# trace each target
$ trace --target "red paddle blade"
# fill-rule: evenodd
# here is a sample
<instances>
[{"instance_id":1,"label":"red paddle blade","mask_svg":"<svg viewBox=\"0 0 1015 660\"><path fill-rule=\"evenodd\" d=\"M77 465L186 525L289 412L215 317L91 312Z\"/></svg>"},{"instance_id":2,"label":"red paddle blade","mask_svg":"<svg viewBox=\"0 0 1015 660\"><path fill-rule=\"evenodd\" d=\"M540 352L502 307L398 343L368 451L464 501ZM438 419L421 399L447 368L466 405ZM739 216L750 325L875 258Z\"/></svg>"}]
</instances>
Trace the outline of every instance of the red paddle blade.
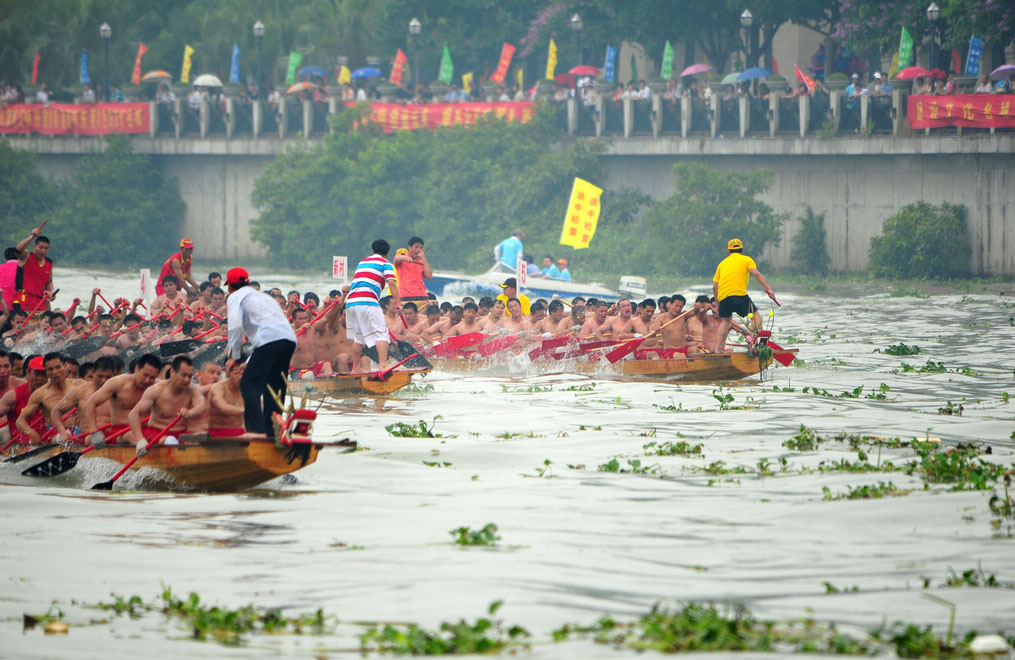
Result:
<instances>
[{"instance_id":1,"label":"red paddle blade","mask_svg":"<svg viewBox=\"0 0 1015 660\"><path fill-rule=\"evenodd\" d=\"M795 358L794 354L782 352L784 349L770 340L767 345L777 352L772 357L781 364L786 367L790 366Z\"/></svg>"},{"instance_id":2,"label":"red paddle blade","mask_svg":"<svg viewBox=\"0 0 1015 660\"><path fill-rule=\"evenodd\" d=\"M641 339L631 340L606 353L606 357L609 362L613 364L622 359L637 349L645 339Z\"/></svg>"},{"instance_id":3,"label":"red paddle blade","mask_svg":"<svg viewBox=\"0 0 1015 660\"><path fill-rule=\"evenodd\" d=\"M480 343L486 339L488 336L480 332L475 332L448 338L446 343L457 349L466 348Z\"/></svg>"},{"instance_id":4,"label":"red paddle blade","mask_svg":"<svg viewBox=\"0 0 1015 660\"><path fill-rule=\"evenodd\" d=\"M417 357L418 353L413 353L413 354L405 358L392 366L387 368L383 371L377 372L369 377L368 380L381 381L387 380L395 369L404 364L413 358Z\"/></svg>"},{"instance_id":5,"label":"red paddle blade","mask_svg":"<svg viewBox=\"0 0 1015 660\"><path fill-rule=\"evenodd\" d=\"M488 357L498 352L506 349L515 344L519 337L517 336L501 337L479 345L478 350L483 357Z\"/></svg>"}]
</instances>

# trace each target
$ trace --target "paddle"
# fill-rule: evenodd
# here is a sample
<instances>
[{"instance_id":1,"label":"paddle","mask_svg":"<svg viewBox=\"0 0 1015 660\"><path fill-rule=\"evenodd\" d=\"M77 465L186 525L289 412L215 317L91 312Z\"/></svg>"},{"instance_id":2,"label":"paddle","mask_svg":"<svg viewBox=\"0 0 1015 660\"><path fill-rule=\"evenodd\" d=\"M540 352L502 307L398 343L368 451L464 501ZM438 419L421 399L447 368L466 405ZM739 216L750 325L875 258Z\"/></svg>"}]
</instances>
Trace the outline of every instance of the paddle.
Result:
<instances>
[{"instance_id":1,"label":"paddle","mask_svg":"<svg viewBox=\"0 0 1015 660\"><path fill-rule=\"evenodd\" d=\"M399 359L407 356L412 358L408 366L410 369L432 369L433 365L424 357L418 354L417 350L413 346L407 342L399 339L389 332L390 339L389 346L389 356L393 359ZM375 347L363 347L362 354L374 361L379 363L379 357Z\"/></svg>"},{"instance_id":2,"label":"paddle","mask_svg":"<svg viewBox=\"0 0 1015 660\"><path fill-rule=\"evenodd\" d=\"M658 335L662 329L694 311L693 307L664 324L644 337L629 340L623 345L607 353L606 357L609 362L613 364L622 359L635 350L647 339Z\"/></svg>"},{"instance_id":3,"label":"paddle","mask_svg":"<svg viewBox=\"0 0 1015 660\"><path fill-rule=\"evenodd\" d=\"M484 341L488 337L484 333L478 332L450 337L444 342L433 347L435 354L441 357L446 357L456 351L476 345Z\"/></svg>"},{"instance_id":4,"label":"paddle","mask_svg":"<svg viewBox=\"0 0 1015 660\"><path fill-rule=\"evenodd\" d=\"M376 372L368 377L368 380L375 381L383 381L388 379L393 371L398 367L404 364L414 357L418 357L415 353L388 368L383 371Z\"/></svg>"},{"instance_id":5,"label":"paddle","mask_svg":"<svg viewBox=\"0 0 1015 660\"><path fill-rule=\"evenodd\" d=\"M63 452L23 471L23 476L44 477L56 476L74 468L81 456L95 449L95 445L91 445L80 451L71 451ZM129 431L129 426L104 438L105 443L117 438ZM110 426L105 425L96 431L98 432ZM150 416L142 419L142 423L147 422Z\"/></svg>"},{"instance_id":6,"label":"paddle","mask_svg":"<svg viewBox=\"0 0 1015 660\"><path fill-rule=\"evenodd\" d=\"M16 463L32 457L49 450L59 445L56 443L50 443L37 446L29 451L17 455L4 460L4 463Z\"/></svg>"},{"instance_id":7,"label":"paddle","mask_svg":"<svg viewBox=\"0 0 1015 660\"><path fill-rule=\"evenodd\" d=\"M110 480L93 485L91 490L112 490L113 483L135 464L141 456L136 454L132 459L125 464ZM152 439L145 447L145 453L149 450L165 436L171 429L182 417L182 410L175 418Z\"/></svg>"},{"instance_id":8,"label":"paddle","mask_svg":"<svg viewBox=\"0 0 1015 660\"><path fill-rule=\"evenodd\" d=\"M495 353L502 351L514 345L521 337L518 335L507 335L509 336L499 337L485 343L479 344L478 351L482 357L489 357Z\"/></svg>"}]
</instances>

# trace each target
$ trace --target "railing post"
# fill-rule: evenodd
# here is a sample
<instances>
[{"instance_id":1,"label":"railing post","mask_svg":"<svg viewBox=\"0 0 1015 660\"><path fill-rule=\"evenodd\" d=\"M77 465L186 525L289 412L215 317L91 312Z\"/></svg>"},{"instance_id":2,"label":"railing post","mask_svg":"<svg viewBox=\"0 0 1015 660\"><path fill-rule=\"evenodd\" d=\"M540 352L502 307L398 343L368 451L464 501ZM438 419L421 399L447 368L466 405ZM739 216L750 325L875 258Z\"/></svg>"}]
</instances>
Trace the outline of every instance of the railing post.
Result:
<instances>
[{"instance_id":1,"label":"railing post","mask_svg":"<svg viewBox=\"0 0 1015 660\"><path fill-rule=\"evenodd\" d=\"M155 138L158 132L158 122L159 118L158 113L158 103L152 100L149 104L149 119L150 127L149 132L151 138Z\"/></svg>"},{"instance_id":2,"label":"railing post","mask_svg":"<svg viewBox=\"0 0 1015 660\"><path fill-rule=\"evenodd\" d=\"M833 130L833 135L837 135L839 131L840 121L840 104L841 92L838 90L833 90L830 94L830 110L832 114Z\"/></svg>"},{"instance_id":3,"label":"railing post","mask_svg":"<svg viewBox=\"0 0 1015 660\"><path fill-rule=\"evenodd\" d=\"M282 97L278 103L277 120L279 139L285 139L287 128L288 106L286 97Z\"/></svg>"},{"instance_id":4,"label":"railing post","mask_svg":"<svg viewBox=\"0 0 1015 660\"><path fill-rule=\"evenodd\" d=\"M860 122L861 136L865 133L868 122L870 97L868 95L860 96Z\"/></svg>"},{"instance_id":5,"label":"railing post","mask_svg":"<svg viewBox=\"0 0 1015 660\"><path fill-rule=\"evenodd\" d=\"M208 132L210 115L209 117L209 102L205 98L201 103L199 111L200 138L204 139Z\"/></svg>"},{"instance_id":6,"label":"railing post","mask_svg":"<svg viewBox=\"0 0 1015 660\"><path fill-rule=\"evenodd\" d=\"M686 138L688 134L691 117L691 99L688 95L680 98L681 118L681 137Z\"/></svg>"},{"instance_id":7,"label":"railing post","mask_svg":"<svg viewBox=\"0 0 1015 660\"><path fill-rule=\"evenodd\" d=\"M771 94L769 99L770 103L769 112L770 135L771 139L775 137L778 130L779 123L781 98L776 94Z\"/></svg>"},{"instance_id":8,"label":"railing post","mask_svg":"<svg viewBox=\"0 0 1015 660\"><path fill-rule=\"evenodd\" d=\"M651 99L652 107L651 115L652 123L652 134L654 138L660 137L663 121L663 111L662 96L659 94L653 94Z\"/></svg>"},{"instance_id":9,"label":"railing post","mask_svg":"<svg viewBox=\"0 0 1015 660\"><path fill-rule=\"evenodd\" d=\"M255 139L260 136L263 125L263 102L259 100L252 101L252 128L253 136Z\"/></svg>"},{"instance_id":10,"label":"railing post","mask_svg":"<svg viewBox=\"0 0 1015 660\"><path fill-rule=\"evenodd\" d=\"M625 138L630 138L633 132L634 114L633 101L629 98L625 98L622 100L623 108L623 134Z\"/></svg>"},{"instance_id":11,"label":"railing post","mask_svg":"<svg viewBox=\"0 0 1015 660\"><path fill-rule=\"evenodd\" d=\"M720 129L720 120L721 116L719 108L719 100L717 92L711 95L710 102L709 117L711 125L711 137L715 138L718 136Z\"/></svg>"},{"instance_id":12,"label":"railing post","mask_svg":"<svg viewBox=\"0 0 1015 660\"><path fill-rule=\"evenodd\" d=\"M313 101L308 99L302 99L303 123L303 135L305 139L309 139L313 131L313 108Z\"/></svg>"},{"instance_id":13,"label":"railing post","mask_svg":"<svg viewBox=\"0 0 1015 660\"><path fill-rule=\"evenodd\" d=\"M235 100L231 97L226 97L226 115L225 119L226 129L226 135L227 139L231 139L235 129Z\"/></svg>"},{"instance_id":14,"label":"railing post","mask_svg":"<svg viewBox=\"0 0 1015 660\"><path fill-rule=\"evenodd\" d=\"M334 123L331 121L333 116L338 114L340 99L334 95L328 98L328 132L334 132Z\"/></svg>"},{"instance_id":15,"label":"railing post","mask_svg":"<svg viewBox=\"0 0 1015 660\"><path fill-rule=\"evenodd\" d=\"M605 117L604 110L605 104L604 95L600 94L596 96L595 107L595 133L597 138L602 136L605 126Z\"/></svg>"},{"instance_id":16,"label":"railing post","mask_svg":"<svg viewBox=\"0 0 1015 660\"><path fill-rule=\"evenodd\" d=\"M750 127L750 114L749 99L745 97L740 97L738 100L739 116L739 125L740 137L746 137Z\"/></svg>"},{"instance_id":17,"label":"railing post","mask_svg":"<svg viewBox=\"0 0 1015 660\"><path fill-rule=\"evenodd\" d=\"M808 126L809 128L810 102L810 96L798 96L799 120L799 134L801 138L806 137Z\"/></svg>"},{"instance_id":18,"label":"railing post","mask_svg":"<svg viewBox=\"0 0 1015 660\"><path fill-rule=\"evenodd\" d=\"M575 135L577 131L577 123L578 119L577 112L577 98L569 97L566 101L566 130L569 135Z\"/></svg>"},{"instance_id":19,"label":"railing post","mask_svg":"<svg viewBox=\"0 0 1015 660\"><path fill-rule=\"evenodd\" d=\"M179 96L177 96L174 101L174 114L173 119L175 127L175 136L178 140L181 138L183 126L185 121L185 117L183 113L183 99Z\"/></svg>"},{"instance_id":20,"label":"railing post","mask_svg":"<svg viewBox=\"0 0 1015 660\"><path fill-rule=\"evenodd\" d=\"M902 92L898 89L893 89L891 93L892 95L892 132L893 136L898 136L903 115L902 100Z\"/></svg>"}]
</instances>

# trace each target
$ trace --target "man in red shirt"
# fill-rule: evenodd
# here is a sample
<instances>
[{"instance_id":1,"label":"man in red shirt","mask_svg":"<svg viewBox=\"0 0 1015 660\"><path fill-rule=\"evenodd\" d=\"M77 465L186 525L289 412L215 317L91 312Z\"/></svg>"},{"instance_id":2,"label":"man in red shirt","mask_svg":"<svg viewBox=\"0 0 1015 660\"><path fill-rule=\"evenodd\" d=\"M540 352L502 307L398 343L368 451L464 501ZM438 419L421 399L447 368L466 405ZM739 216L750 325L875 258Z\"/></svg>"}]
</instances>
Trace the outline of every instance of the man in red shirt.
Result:
<instances>
[{"instance_id":1,"label":"man in red shirt","mask_svg":"<svg viewBox=\"0 0 1015 660\"><path fill-rule=\"evenodd\" d=\"M428 292L425 285L424 280L432 279L433 274L423 249L424 242L422 238L414 236L408 240L408 254L396 254L393 262L398 278L398 286L402 302L428 303Z\"/></svg>"},{"instance_id":2,"label":"man in red shirt","mask_svg":"<svg viewBox=\"0 0 1015 660\"><path fill-rule=\"evenodd\" d=\"M53 263L47 256L50 246L50 239L40 234L46 222L31 230L31 235L18 243L16 247L21 270L21 285L18 298L14 303L20 303L22 309L31 314L33 310L44 311L49 311L49 299L53 299L53 282L52 277ZM26 251L29 243L34 239L35 242L31 254Z\"/></svg>"},{"instance_id":3,"label":"man in red shirt","mask_svg":"<svg viewBox=\"0 0 1015 660\"><path fill-rule=\"evenodd\" d=\"M191 274L192 256L194 245L192 239L185 238L180 241L180 251L171 256L163 265L156 282L155 294L160 296L164 293L163 282L167 275L174 275L178 282L178 289L183 290L188 283L197 290L198 286Z\"/></svg>"}]
</instances>

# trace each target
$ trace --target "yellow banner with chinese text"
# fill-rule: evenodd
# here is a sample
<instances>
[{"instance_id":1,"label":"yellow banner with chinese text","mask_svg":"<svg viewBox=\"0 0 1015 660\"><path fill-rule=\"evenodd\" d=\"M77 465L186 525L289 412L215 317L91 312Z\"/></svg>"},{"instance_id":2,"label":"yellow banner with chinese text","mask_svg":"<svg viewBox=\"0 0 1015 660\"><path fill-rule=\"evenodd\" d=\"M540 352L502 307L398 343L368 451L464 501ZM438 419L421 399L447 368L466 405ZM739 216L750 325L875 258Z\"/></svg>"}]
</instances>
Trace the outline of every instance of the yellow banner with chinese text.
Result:
<instances>
[{"instance_id":1,"label":"yellow banner with chinese text","mask_svg":"<svg viewBox=\"0 0 1015 660\"><path fill-rule=\"evenodd\" d=\"M576 177L574 182L570 199L568 205L561 236L560 244L573 247L575 249L583 249L588 248L597 226L601 206L600 199L603 191L589 182Z\"/></svg>"}]
</instances>

